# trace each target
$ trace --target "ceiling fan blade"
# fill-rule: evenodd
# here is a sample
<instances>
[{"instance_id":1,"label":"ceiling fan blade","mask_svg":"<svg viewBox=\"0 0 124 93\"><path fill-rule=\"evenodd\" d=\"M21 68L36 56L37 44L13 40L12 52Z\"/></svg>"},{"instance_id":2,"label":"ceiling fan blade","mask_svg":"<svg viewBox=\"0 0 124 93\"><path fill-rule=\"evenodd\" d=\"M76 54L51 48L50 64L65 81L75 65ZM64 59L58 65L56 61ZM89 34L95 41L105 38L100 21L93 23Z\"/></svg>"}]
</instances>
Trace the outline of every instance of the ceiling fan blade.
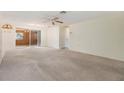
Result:
<instances>
[{"instance_id":1,"label":"ceiling fan blade","mask_svg":"<svg viewBox=\"0 0 124 93\"><path fill-rule=\"evenodd\" d=\"M59 21L54 21L59 23L63 23L65 22Z\"/></svg>"},{"instance_id":2,"label":"ceiling fan blade","mask_svg":"<svg viewBox=\"0 0 124 93\"><path fill-rule=\"evenodd\" d=\"M58 17L54 17L53 20L58 20L59 18Z\"/></svg>"},{"instance_id":3,"label":"ceiling fan blade","mask_svg":"<svg viewBox=\"0 0 124 93\"><path fill-rule=\"evenodd\" d=\"M55 22L52 22L52 25L55 25Z\"/></svg>"}]
</instances>

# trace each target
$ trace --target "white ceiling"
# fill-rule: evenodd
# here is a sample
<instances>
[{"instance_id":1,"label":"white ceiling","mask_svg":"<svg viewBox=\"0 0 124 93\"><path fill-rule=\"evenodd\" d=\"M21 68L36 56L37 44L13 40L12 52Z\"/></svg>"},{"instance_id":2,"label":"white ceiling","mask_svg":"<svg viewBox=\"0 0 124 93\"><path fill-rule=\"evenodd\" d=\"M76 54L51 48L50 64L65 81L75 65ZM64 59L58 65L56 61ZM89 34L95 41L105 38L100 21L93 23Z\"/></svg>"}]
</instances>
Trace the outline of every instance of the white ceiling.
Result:
<instances>
[{"instance_id":1,"label":"white ceiling","mask_svg":"<svg viewBox=\"0 0 124 93\"><path fill-rule=\"evenodd\" d=\"M15 11L11 11L7 12L7 11L5 12L0 12L0 15L1 23L10 23L14 24L18 26L20 25L21 26L25 26L32 25L33 27L34 23L37 27L38 26L44 23L45 20L46 22L46 18L49 17L55 16L59 16L61 17L61 20L64 21L65 24L68 25L82 21L88 20L91 19L102 16L107 15L109 15L113 13L114 12L108 12L92 11L67 11L67 13L66 14L62 14L60 15L59 12L60 11L17 11L19 12Z\"/></svg>"}]
</instances>

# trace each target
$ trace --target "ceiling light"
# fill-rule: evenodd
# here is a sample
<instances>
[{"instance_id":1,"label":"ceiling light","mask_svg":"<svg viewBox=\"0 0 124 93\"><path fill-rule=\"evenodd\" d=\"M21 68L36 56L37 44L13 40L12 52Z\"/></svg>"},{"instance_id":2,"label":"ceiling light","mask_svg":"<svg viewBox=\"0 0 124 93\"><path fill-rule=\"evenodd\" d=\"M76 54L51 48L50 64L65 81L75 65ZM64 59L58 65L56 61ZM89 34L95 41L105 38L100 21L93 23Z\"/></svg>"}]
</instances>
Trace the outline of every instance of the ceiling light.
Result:
<instances>
[{"instance_id":1,"label":"ceiling light","mask_svg":"<svg viewBox=\"0 0 124 93\"><path fill-rule=\"evenodd\" d=\"M5 24L0 27L4 30L2 31L9 31L13 30L13 26L10 24Z\"/></svg>"},{"instance_id":2,"label":"ceiling light","mask_svg":"<svg viewBox=\"0 0 124 93\"><path fill-rule=\"evenodd\" d=\"M4 29L8 29L6 30L13 29L12 25L8 24L5 24L1 27Z\"/></svg>"}]
</instances>

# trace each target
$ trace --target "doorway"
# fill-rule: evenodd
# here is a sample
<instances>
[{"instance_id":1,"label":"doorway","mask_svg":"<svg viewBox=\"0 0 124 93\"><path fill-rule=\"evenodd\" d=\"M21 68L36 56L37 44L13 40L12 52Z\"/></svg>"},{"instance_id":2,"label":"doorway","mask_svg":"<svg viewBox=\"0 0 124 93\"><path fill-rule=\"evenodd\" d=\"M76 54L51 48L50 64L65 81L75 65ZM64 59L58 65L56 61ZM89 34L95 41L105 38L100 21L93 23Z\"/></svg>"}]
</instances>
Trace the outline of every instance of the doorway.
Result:
<instances>
[{"instance_id":1,"label":"doorway","mask_svg":"<svg viewBox=\"0 0 124 93\"><path fill-rule=\"evenodd\" d=\"M35 31L31 31L31 45L37 45L37 32Z\"/></svg>"},{"instance_id":2,"label":"doorway","mask_svg":"<svg viewBox=\"0 0 124 93\"><path fill-rule=\"evenodd\" d=\"M71 35L70 30L68 26L65 30L65 48L69 49L70 47L70 33Z\"/></svg>"},{"instance_id":3,"label":"doorway","mask_svg":"<svg viewBox=\"0 0 124 93\"><path fill-rule=\"evenodd\" d=\"M17 29L16 32L16 46L40 46L41 44L41 31L37 30L31 30L21 29Z\"/></svg>"},{"instance_id":4,"label":"doorway","mask_svg":"<svg viewBox=\"0 0 124 93\"><path fill-rule=\"evenodd\" d=\"M41 44L41 31L37 30L31 30L30 33L31 31L30 36L30 45L33 46L40 46Z\"/></svg>"}]
</instances>

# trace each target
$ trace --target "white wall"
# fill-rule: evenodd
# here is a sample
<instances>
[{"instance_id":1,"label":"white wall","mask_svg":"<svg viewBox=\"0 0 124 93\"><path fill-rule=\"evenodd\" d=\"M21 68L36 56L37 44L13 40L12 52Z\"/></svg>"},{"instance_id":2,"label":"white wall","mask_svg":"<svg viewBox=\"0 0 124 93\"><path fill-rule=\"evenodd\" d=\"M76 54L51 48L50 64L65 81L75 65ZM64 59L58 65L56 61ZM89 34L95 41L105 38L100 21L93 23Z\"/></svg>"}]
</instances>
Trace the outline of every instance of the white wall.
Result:
<instances>
[{"instance_id":1,"label":"white wall","mask_svg":"<svg viewBox=\"0 0 124 93\"><path fill-rule=\"evenodd\" d=\"M70 49L73 50L78 51L95 55L111 58L119 60L123 60L124 62L124 16L122 15L115 15L113 16L103 17L92 20L87 21L71 25L70 28L70 33L71 31L70 38Z\"/></svg>"},{"instance_id":2,"label":"white wall","mask_svg":"<svg viewBox=\"0 0 124 93\"><path fill-rule=\"evenodd\" d=\"M2 31L0 29L0 62L1 64L2 56Z\"/></svg>"},{"instance_id":3,"label":"white wall","mask_svg":"<svg viewBox=\"0 0 124 93\"><path fill-rule=\"evenodd\" d=\"M3 47L3 51L5 52L9 50L11 50L15 48L15 44L16 36L15 32L11 31L13 32L3 32L3 45L2 43Z\"/></svg>"},{"instance_id":4,"label":"white wall","mask_svg":"<svg viewBox=\"0 0 124 93\"><path fill-rule=\"evenodd\" d=\"M49 27L47 30L47 45L48 47L57 48L65 48L66 47L65 43L66 45L66 27L62 26L51 26L53 27Z\"/></svg>"},{"instance_id":5,"label":"white wall","mask_svg":"<svg viewBox=\"0 0 124 93\"><path fill-rule=\"evenodd\" d=\"M9 31L11 32L7 31L9 32L2 30L4 29L0 29L0 63L5 53L9 50L11 50L15 48L15 30Z\"/></svg>"},{"instance_id":6,"label":"white wall","mask_svg":"<svg viewBox=\"0 0 124 93\"><path fill-rule=\"evenodd\" d=\"M42 47L46 47L47 45L47 27L43 27L41 30L41 45Z\"/></svg>"},{"instance_id":7,"label":"white wall","mask_svg":"<svg viewBox=\"0 0 124 93\"><path fill-rule=\"evenodd\" d=\"M69 48L70 46L70 31L69 27L66 27L65 30L65 48Z\"/></svg>"},{"instance_id":8,"label":"white wall","mask_svg":"<svg viewBox=\"0 0 124 93\"><path fill-rule=\"evenodd\" d=\"M59 29L59 47L61 48L65 48L65 40L66 32L66 28L64 26L60 26Z\"/></svg>"},{"instance_id":9,"label":"white wall","mask_svg":"<svg viewBox=\"0 0 124 93\"><path fill-rule=\"evenodd\" d=\"M52 26L54 27L49 27L47 31L47 46L50 47L55 48L59 48L59 27L57 26Z\"/></svg>"},{"instance_id":10,"label":"white wall","mask_svg":"<svg viewBox=\"0 0 124 93\"><path fill-rule=\"evenodd\" d=\"M2 30L2 55L3 57L6 52L15 48L16 32L14 31L16 31L15 28L14 29L10 31L6 31Z\"/></svg>"}]
</instances>

